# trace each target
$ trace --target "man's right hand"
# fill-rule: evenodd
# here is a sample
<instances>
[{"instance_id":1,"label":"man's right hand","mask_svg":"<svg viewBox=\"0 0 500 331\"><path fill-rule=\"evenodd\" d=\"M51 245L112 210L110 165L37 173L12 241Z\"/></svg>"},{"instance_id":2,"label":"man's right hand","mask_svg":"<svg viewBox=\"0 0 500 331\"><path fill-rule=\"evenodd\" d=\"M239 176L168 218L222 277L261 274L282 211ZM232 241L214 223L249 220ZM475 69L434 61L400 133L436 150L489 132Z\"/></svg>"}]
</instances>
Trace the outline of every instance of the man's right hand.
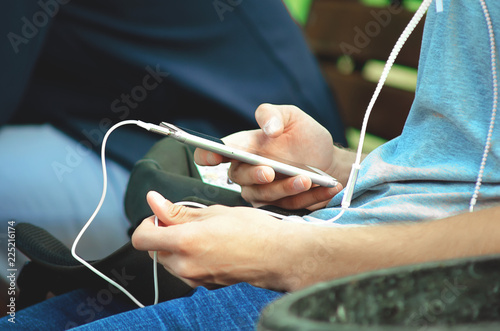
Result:
<instances>
[{"instance_id":1,"label":"man's right hand","mask_svg":"<svg viewBox=\"0 0 500 331\"><path fill-rule=\"evenodd\" d=\"M329 132L315 120L295 106L263 104L257 108L255 116L261 129L235 133L223 139L226 144L239 147L263 155L271 155L278 158L315 167L333 176L336 166L334 156L336 148ZM273 169L267 166L256 166L225 158L212 152L197 149L195 153L195 162L201 165L216 165L222 162L231 162L229 173L230 179L242 187L242 197L254 206L273 205L288 209L297 209L306 208L313 210L324 207L332 197L342 189L342 184L332 188L320 187L312 184L311 180L305 176L298 176L290 177L275 173Z\"/></svg>"}]
</instances>

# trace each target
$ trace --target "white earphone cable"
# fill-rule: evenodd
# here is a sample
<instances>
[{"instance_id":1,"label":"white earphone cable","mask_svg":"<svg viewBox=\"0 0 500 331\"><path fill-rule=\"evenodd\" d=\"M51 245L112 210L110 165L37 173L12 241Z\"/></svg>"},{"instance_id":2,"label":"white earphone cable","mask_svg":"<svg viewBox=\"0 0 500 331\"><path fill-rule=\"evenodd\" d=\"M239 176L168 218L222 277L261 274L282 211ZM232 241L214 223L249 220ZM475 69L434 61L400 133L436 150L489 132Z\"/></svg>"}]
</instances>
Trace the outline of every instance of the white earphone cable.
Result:
<instances>
[{"instance_id":1,"label":"white earphone cable","mask_svg":"<svg viewBox=\"0 0 500 331\"><path fill-rule=\"evenodd\" d=\"M360 168L363 147L369 118L375 103L378 98L396 58L409 37L420 21L429 7L433 0L424 0L404 30L398 39L390 54L380 78L368 106L363 120L355 162L352 166L351 172L346 186L341 204L342 211L333 219L326 221L332 223L339 219L350 206L355 186Z\"/></svg>"},{"instance_id":2,"label":"white earphone cable","mask_svg":"<svg viewBox=\"0 0 500 331\"><path fill-rule=\"evenodd\" d=\"M137 305L141 308L145 306L140 302L128 291L122 286L98 270L84 259L77 255L76 248L82 236L93 221L101 208L105 198L107 190L107 173L105 159L105 148L109 135L117 128L126 125L135 124L133 125L138 125L142 122L135 120L127 120L118 123L111 127L106 133L103 139L101 150L101 160L103 176L103 188L100 200L95 210L89 219L80 231L73 243L71 251L73 257L103 279L117 288L129 297ZM158 289L156 273L156 266L157 262L156 260L157 254L155 254L155 259L153 262L153 266L155 278L155 303L157 303L158 297Z\"/></svg>"},{"instance_id":3,"label":"white earphone cable","mask_svg":"<svg viewBox=\"0 0 500 331\"><path fill-rule=\"evenodd\" d=\"M488 8L484 0L479 0L481 4L488 29L490 45L492 78L493 96L493 104L488 133L479 170L473 195L470 201L469 211L473 213L478 198L483 178L484 170L491 146L491 140L495 123L498 104L498 84L496 63L497 59L495 34Z\"/></svg>"},{"instance_id":4,"label":"white earphone cable","mask_svg":"<svg viewBox=\"0 0 500 331\"><path fill-rule=\"evenodd\" d=\"M361 132L360 140L357 151L355 164L360 164L362 150L367 128L368 121L374 105L377 99L393 65L402 48L426 12L433 0L424 0L400 36L389 56L377 85L374 93L370 101L364 116Z\"/></svg>"}]
</instances>

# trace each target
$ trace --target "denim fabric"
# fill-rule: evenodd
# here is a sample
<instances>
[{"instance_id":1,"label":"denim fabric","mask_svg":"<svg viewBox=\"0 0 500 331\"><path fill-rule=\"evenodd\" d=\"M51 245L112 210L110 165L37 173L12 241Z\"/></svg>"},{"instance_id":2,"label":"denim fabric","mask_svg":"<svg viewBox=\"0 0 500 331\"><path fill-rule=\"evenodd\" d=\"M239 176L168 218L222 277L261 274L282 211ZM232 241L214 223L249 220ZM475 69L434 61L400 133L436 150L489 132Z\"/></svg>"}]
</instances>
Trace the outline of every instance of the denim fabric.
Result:
<instances>
[{"instance_id":1,"label":"denim fabric","mask_svg":"<svg viewBox=\"0 0 500 331\"><path fill-rule=\"evenodd\" d=\"M479 0L444 0L444 12L437 12L433 3L428 11L419 66L419 76L415 100L401 136L385 144L374 151L363 161L351 207L337 222L365 224L392 221L412 221L441 218L468 211L469 203L473 193L481 162L490 122L493 100L492 73L490 58L490 45L486 23ZM493 132L492 143L484 174L483 183L476 208L483 208L500 203L500 143L500 133L497 113L497 126ZM343 194L341 193L332 200L327 208L310 215L322 219L329 219L337 215ZM497 45L500 38L500 1L486 1L495 30Z\"/></svg>"},{"instance_id":2,"label":"denim fabric","mask_svg":"<svg viewBox=\"0 0 500 331\"><path fill-rule=\"evenodd\" d=\"M129 310L137 308L130 302L123 302L116 299L110 291L102 292L97 292L81 289L46 300L38 304L16 312L14 317L9 315L0 319L0 330L62 330L69 329L82 324L89 323Z\"/></svg>"},{"instance_id":3,"label":"denim fabric","mask_svg":"<svg viewBox=\"0 0 500 331\"><path fill-rule=\"evenodd\" d=\"M245 283L239 284L211 291L201 287L195 289L191 296L162 303L156 306L150 306L143 309L138 309L108 318L77 328L77 330L94 330L98 329L109 330L135 330L139 329L154 330L254 330L260 313L265 306L274 300L279 298L282 294L264 289L253 287Z\"/></svg>"},{"instance_id":4,"label":"denim fabric","mask_svg":"<svg viewBox=\"0 0 500 331\"><path fill-rule=\"evenodd\" d=\"M15 330L60 330L75 327L84 324L75 330L210 330L253 330L263 308L272 301L277 299L283 294L264 289L253 287L245 283L242 283L210 291L202 287L196 288L190 296L161 303L157 305L134 309L135 307L130 304L108 298L91 291L80 290L56 297L16 313L15 323ZM0 330L6 330L14 326L8 320L8 316L0 320Z\"/></svg>"}]
</instances>

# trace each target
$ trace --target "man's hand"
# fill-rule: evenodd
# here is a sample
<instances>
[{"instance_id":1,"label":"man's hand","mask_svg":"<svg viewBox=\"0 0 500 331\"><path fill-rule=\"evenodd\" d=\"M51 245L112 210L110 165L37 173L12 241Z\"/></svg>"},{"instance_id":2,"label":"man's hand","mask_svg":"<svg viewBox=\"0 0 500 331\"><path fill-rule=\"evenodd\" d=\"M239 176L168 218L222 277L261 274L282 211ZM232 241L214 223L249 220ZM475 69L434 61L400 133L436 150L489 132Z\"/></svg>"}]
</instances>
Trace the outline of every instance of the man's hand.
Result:
<instances>
[{"instance_id":1,"label":"man's hand","mask_svg":"<svg viewBox=\"0 0 500 331\"><path fill-rule=\"evenodd\" d=\"M154 216L145 219L133 234L132 241L134 247L140 250L158 251L158 261L171 273L193 287L197 286L214 287L242 282L247 282L256 286L278 290L287 291L293 288L292 284L287 283L287 275L290 276L289 270L296 262L296 257L301 254L300 250L305 231L296 228L305 225L285 222L267 215L263 211L245 207L231 208L217 205L201 209L192 208L173 204L154 191L147 194L147 201L160 222L159 228L154 225Z\"/></svg>"},{"instance_id":2,"label":"man's hand","mask_svg":"<svg viewBox=\"0 0 500 331\"><path fill-rule=\"evenodd\" d=\"M328 131L308 115L296 107L287 105L278 106L263 103L256 111L256 119L261 129L257 130L239 132L223 139L225 143L264 155L273 156L280 159L313 166L339 179L336 175L339 171L338 162L335 157L338 152ZM329 200L342 189L342 185L332 188L315 186L308 177L304 176L289 177L276 174L272 168L265 166L255 166L228 159L214 153L199 149L195 150L195 161L201 165L214 165L224 162L232 161L229 177L242 187L242 197L254 206L269 205L275 205L288 209L297 209L306 208L313 210L326 206Z\"/></svg>"},{"instance_id":3,"label":"man's hand","mask_svg":"<svg viewBox=\"0 0 500 331\"><path fill-rule=\"evenodd\" d=\"M193 209L172 204L157 193L150 192L147 198L152 209L161 221L161 227L154 227L154 217L147 218L135 231L132 240L134 247L141 250L158 251L159 260L167 270L193 287L199 285L210 287L246 282L259 287L285 291L294 291L319 282L368 271L397 266L462 257L500 253L500 228L497 223L500 218L500 206L471 213L464 213L441 220L360 227L328 227L280 221L252 208L232 208L220 206L213 206L203 209Z\"/></svg>"}]
</instances>

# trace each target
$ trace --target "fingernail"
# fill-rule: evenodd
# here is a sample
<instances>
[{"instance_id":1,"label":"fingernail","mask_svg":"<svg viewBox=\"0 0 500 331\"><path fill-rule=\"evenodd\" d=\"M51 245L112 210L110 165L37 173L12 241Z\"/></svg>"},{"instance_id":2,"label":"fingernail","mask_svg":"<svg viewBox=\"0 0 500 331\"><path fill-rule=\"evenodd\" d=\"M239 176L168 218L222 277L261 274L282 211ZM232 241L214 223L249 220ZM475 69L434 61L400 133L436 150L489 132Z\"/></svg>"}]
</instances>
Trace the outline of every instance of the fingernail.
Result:
<instances>
[{"instance_id":1,"label":"fingernail","mask_svg":"<svg viewBox=\"0 0 500 331\"><path fill-rule=\"evenodd\" d=\"M207 156L207 161L209 164L210 165L215 165L216 162L215 157L213 154L214 153L208 153Z\"/></svg>"},{"instance_id":2,"label":"fingernail","mask_svg":"<svg viewBox=\"0 0 500 331\"><path fill-rule=\"evenodd\" d=\"M328 190L329 195L334 196L339 192L339 188L340 187L336 186L331 188Z\"/></svg>"},{"instance_id":3,"label":"fingernail","mask_svg":"<svg viewBox=\"0 0 500 331\"><path fill-rule=\"evenodd\" d=\"M257 176L258 180L262 183L268 183L268 181L266 177L263 169L259 169L257 172Z\"/></svg>"},{"instance_id":4,"label":"fingernail","mask_svg":"<svg viewBox=\"0 0 500 331\"><path fill-rule=\"evenodd\" d=\"M151 200L154 201L155 204L160 205L164 203L166 199L159 193L155 191L150 191L149 194Z\"/></svg>"},{"instance_id":5,"label":"fingernail","mask_svg":"<svg viewBox=\"0 0 500 331\"><path fill-rule=\"evenodd\" d=\"M305 188L305 186L301 178L299 177L294 180L293 185L294 189L298 191L303 191Z\"/></svg>"},{"instance_id":6,"label":"fingernail","mask_svg":"<svg viewBox=\"0 0 500 331\"><path fill-rule=\"evenodd\" d=\"M264 125L263 130L266 135L272 135L278 131L281 127L281 122L277 117L273 117Z\"/></svg>"}]
</instances>

